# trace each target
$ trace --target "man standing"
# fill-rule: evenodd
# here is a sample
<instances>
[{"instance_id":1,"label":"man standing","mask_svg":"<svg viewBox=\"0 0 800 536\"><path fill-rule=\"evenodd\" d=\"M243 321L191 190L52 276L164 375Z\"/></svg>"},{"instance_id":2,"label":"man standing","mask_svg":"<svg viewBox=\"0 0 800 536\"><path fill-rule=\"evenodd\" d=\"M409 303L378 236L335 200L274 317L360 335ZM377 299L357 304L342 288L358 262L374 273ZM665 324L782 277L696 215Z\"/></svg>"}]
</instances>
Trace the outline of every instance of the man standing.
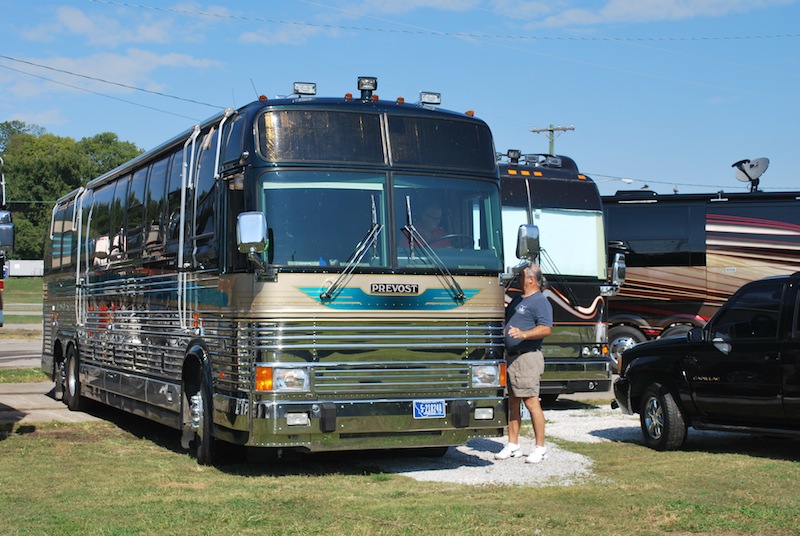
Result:
<instances>
[{"instance_id":1,"label":"man standing","mask_svg":"<svg viewBox=\"0 0 800 536\"><path fill-rule=\"evenodd\" d=\"M545 446L545 419L539 398L540 378L544 370L544 357L541 350L543 338L551 334L552 330L553 316L552 306L541 291L544 284L541 268L537 265L531 265L523 270L523 293L520 299L512 301L509 307L505 329L505 337L507 372L507 386L509 397L508 444L494 457L499 460L522 456L519 444L519 435L521 424L521 406L523 402L530 413L535 437L535 447L526 459L526 463L538 463L547 457L547 450Z\"/></svg>"}]
</instances>

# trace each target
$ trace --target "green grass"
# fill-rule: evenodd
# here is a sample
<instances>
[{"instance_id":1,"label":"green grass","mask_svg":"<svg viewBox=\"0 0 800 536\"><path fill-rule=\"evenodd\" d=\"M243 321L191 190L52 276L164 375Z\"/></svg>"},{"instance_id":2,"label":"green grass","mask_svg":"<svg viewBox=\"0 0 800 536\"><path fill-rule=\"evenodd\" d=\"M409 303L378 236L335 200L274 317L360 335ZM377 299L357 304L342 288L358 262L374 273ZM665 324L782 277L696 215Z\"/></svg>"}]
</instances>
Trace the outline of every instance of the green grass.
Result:
<instances>
[{"instance_id":1,"label":"green grass","mask_svg":"<svg viewBox=\"0 0 800 536\"><path fill-rule=\"evenodd\" d=\"M579 485L544 487L471 486L448 483L422 482L380 470L357 454L228 465L217 468L201 467L179 448L177 433L131 416L109 411L107 422L8 426L0 435L0 509L3 513L2 533L49 534L435 534L501 535L506 534L577 535L730 534L797 534L800 529L800 465L796 440L726 439L712 449L659 453L634 443L558 443L561 447L593 458L594 477ZM538 467L520 466L520 470L536 471Z\"/></svg>"},{"instance_id":2,"label":"green grass","mask_svg":"<svg viewBox=\"0 0 800 536\"><path fill-rule=\"evenodd\" d=\"M49 381L46 375L38 368L23 369L15 368L0 368L0 384L5 383L25 383Z\"/></svg>"},{"instance_id":3,"label":"green grass","mask_svg":"<svg viewBox=\"0 0 800 536\"><path fill-rule=\"evenodd\" d=\"M11 277L4 280L5 284L4 303L22 303L41 304L43 292L43 277Z\"/></svg>"}]
</instances>

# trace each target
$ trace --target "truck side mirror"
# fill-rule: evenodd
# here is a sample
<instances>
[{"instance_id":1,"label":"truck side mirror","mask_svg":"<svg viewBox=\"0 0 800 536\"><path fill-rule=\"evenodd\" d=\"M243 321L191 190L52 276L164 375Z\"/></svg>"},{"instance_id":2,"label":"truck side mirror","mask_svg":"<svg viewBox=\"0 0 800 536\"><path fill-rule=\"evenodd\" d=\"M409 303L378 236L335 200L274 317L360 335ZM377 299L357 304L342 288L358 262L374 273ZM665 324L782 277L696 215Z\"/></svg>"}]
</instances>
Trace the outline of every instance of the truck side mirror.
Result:
<instances>
[{"instance_id":1,"label":"truck side mirror","mask_svg":"<svg viewBox=\"0 0 800 536\"><path fill-rule=\"evenodd\" d=\"M687 341L690 343L699 343L703 341L703 328L695 327L687 332Z\"/></svg>"}]
</instances>

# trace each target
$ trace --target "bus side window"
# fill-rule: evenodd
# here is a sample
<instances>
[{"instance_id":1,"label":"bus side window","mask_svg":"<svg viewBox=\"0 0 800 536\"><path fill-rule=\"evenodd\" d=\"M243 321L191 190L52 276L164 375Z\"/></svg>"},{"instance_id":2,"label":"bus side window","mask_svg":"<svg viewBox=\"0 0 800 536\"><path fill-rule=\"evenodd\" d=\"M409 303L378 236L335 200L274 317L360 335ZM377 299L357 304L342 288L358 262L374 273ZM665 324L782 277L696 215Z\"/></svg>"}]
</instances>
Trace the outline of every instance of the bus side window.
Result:
<instances>
[{"instance_id":1,"label":"bus side window","mask_svg":"<svg viewBox=\"0 0 800 536\"><path fill-rule=\"evenodd\" d=\"M180 229L181 191L183 166L184 150L182 148L173 155L169 173L167 180L165 198L165 216L164 220L165 248L165 253L171 256L176 256ZM191 214L187 209L186 216L188 219ZM189 199L187 196L187 204Z\"/></svg>"},{"instance_id":2,"label":"bus side window","mask_svg":"<svg viewBox=\"0 0 800 536\"><path fill-rule=\"evenodd\" d=\"M130 174L116 181L116 186L110 212L110 245L109 262L116 262L122 259L126 250L126 237L124 231L126 201L128 188L131 178Z\"/></svg>"},{"instance_id":3,"label":"bus side window","mask_svg":"<svg viewBox=\"0 0 800 536\"><path fill-rule=\"evenodd\" d=\"M110 250L111 206L113 202L115 183L110 183L95 191L91 211L91 219L87 218L88 224L86 236L90 265L97 266L107 265L109 261Z\"/></svg>"},{"instance_id":4,"label":"bus side window","mask_svg":"<svg viewBox=\"0 0 800 536\"><path fill-rule=\"evenodd\" d=\"M67 267L72 263L71 257L73 249L72 244L74 238L72 228L72 219L74 208L74 199L65 205L61 205L54 211L51 233L52 231L52 240L50 244L50 254L45 257L45 262L46 266L49 270L58 271Z\"/></svg>"},{"instance_id":5,"label":"bus side window","mask_svg":"<svg viewBox=\"0 0 800 536\"><path fill-rule=\"evenodd\" d=\"M207 268L216 266L218 261L218 245L215 239L215 226L218 190L215 179L216 172L214 166L216 157L217 131L213 128L205 135L198 151L195 194L196 196L194 221L194 238L196 246L196 261L201 265Z\"/></svg>"},{"instance_id":6,"label":"bus side window","mask_svg":"<svg viewBox=\"0 0 800 536\"><path fill-rule=\"evenodd\" d=\"M135 172L130 181L125 212L126 217L125 238L127 252L129 256L138 256L142 249L143 223L145 215L145 197L147 176L149 171L149 166Z\"/></svg>"},{"instance_id":7,"label":"bus side window","mask_svg":"<svg viewBox=\"0 0 800 536\"><path fill-rule=\"evenodd\" d=\"M244 149L243 144L245 127L247 123L244 115L237 115L234 119L226 124L223 133L224 145L221 157L221 164L223 169L227 169L237 166L240 158Z\"/></svg>"},{"instance_id":8,"label":"bus side window","mask_svg":"<svg viewBox=\"0 0 800 536\"><path fill-rule=\"evenodd\" d=\"M153 164L151 169L146 198L145 222L144 227L144 257L156 255L162 251L165 239L165 217L164 213L166 206L165 190L167 181L167 174L170 158L166 157Z\"/></svg>"}]
</instances>

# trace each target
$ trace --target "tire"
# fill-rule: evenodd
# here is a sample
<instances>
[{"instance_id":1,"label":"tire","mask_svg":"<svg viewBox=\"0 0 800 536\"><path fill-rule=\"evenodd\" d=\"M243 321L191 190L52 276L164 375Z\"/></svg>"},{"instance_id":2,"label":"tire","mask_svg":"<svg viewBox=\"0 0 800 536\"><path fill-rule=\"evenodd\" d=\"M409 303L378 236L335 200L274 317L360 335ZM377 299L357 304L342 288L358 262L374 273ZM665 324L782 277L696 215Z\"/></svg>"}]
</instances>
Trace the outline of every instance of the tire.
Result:
<instances>
[{"instance_id":1,"label":"tire","mask_svg":"<svg viewBox=\"0 0 800 536\"><path fill-rule=\"evenodd\" d=\"M685 419L681 410L677 404L671 391L659 383L653 383L645 391L641 400L640 415L641 428L645 444L654 450L663 451L680 449L684 443L687 435L687 427Z\"/></svg>"},{"instance_id":2,"label":"tire","mask_svg":"<svg viewBox=\"0 0 800 536\"><path fill-rule=\"evenodd\" d=\"M646 336L639 330L630 326L622 325L613 327L609 331L609 354L615 366L614 372L616 372L616 365L625 350L634 346L647 340Z\"/></svg>"},{"instance_id":3,"label":"tire","mask_svg":"<svg viewBox=\"0 0 800 536\"><path fill-rule=\"evenodd\" d=\"M66 357L62 375L63 387L63 392L62 399L70 411L82 411L86 405L85 400L81 394L82 387L80 382L79 371L79 358L76 350L74 346L69 346Z\"/></svg>"},{"instance_id":4,"label":"tire","mask_svg":"<svg viewBox=\"0 0 800 536\"><path fill-rule=\"evenodd\" d=\"M196 424L195 437L194 441L198 465L216 465L219 460L219 443L213 435L212 398L209 382L200 371L198 381L198 390L190 399L192 417Z\"/></svg>"}]
</instances>

